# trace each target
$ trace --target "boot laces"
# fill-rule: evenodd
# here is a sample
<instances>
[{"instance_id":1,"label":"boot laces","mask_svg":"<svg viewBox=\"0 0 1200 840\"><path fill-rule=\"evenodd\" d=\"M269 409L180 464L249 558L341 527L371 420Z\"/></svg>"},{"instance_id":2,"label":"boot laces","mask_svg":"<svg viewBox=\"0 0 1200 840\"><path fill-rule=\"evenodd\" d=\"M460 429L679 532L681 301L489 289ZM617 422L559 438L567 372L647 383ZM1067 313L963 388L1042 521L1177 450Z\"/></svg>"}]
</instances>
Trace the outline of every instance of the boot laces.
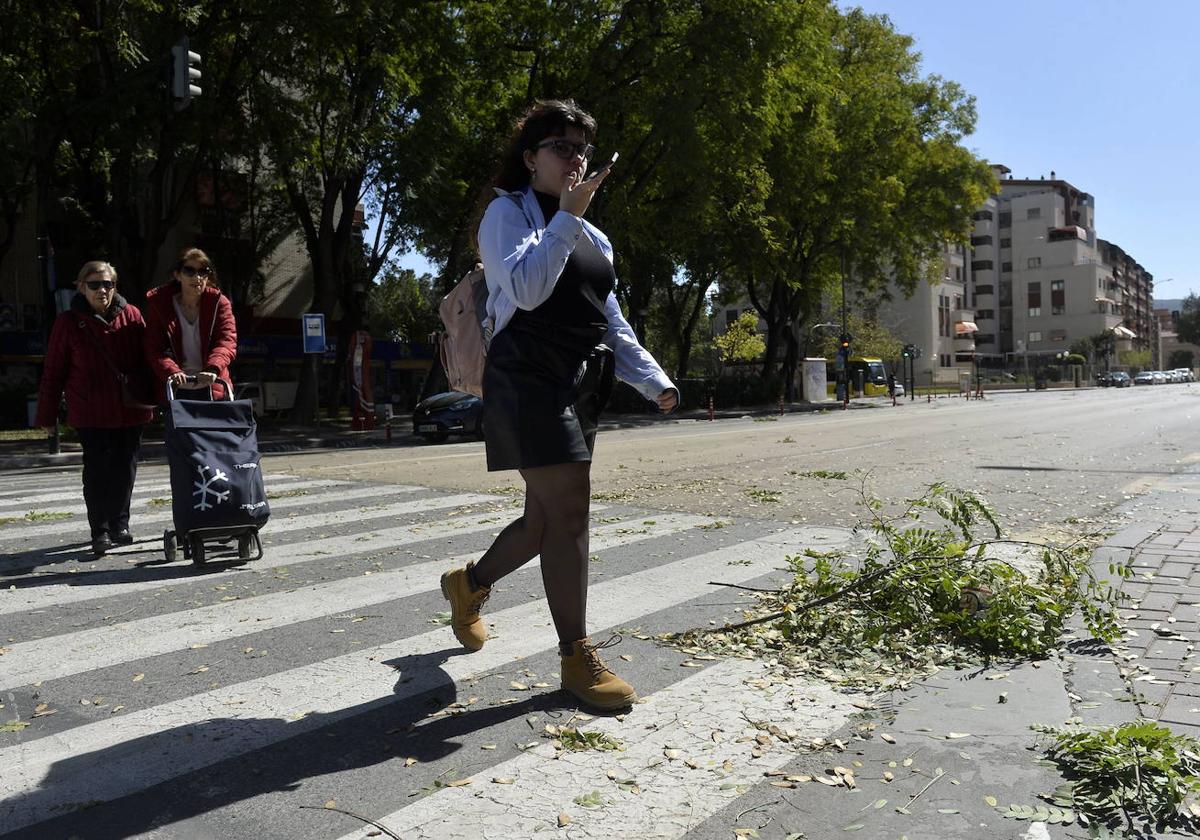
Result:
<instances>
[{"instance_id":1,"label":"boot laces","mask_svg":"<svg viewBox=\"0 0 1200 840\"><path fill-rule=\"evenodd\" d=\"M483 605L487 602L490 597L490 589L482 587L471 594L471 599L467 604L466 609L467 615L477 617Z\"/></svg>"},{"instance_id":2,"label":"boot laces","mask_svg":"<svg viewBox=\"0 0 1200 840\"><path fill-rule=\"evenodd\" d=\"M594 644L583 642L580 645L582 655L594 678L598 678L606 672L611 673L597 651L618 645L623 639L619 634L613 634L609 639L602 643Z\"/></svg>"}]
</instances>

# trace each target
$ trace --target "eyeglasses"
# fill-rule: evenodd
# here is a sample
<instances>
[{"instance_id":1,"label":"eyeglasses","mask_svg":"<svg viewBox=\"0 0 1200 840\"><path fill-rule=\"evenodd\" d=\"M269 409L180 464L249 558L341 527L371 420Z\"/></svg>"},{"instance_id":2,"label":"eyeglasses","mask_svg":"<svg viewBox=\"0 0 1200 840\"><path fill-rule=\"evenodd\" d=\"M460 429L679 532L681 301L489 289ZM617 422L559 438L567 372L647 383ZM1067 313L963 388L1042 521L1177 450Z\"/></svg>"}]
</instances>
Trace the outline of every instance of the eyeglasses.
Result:
<instances>
[{"instance_id":1,"label":"eyeglasses","mask_svg":"<svg viewBox=\"0 0 1200 840\"><path fill-rule=\"evenodd\" d=\"M595 152L595 147L587 143L573 143L560 139L553 139L544 141L536 145L536 149L551 147L556 155L563 160L569 160L578 155L585 160L590 159Z\"/></svg>"},{"instance_id":2,"label":"eyeglasses","mask_svg":"<svg viewBox=\"0 0 1200 840\"><path fill-rule=\"evenodd\" d=\"M97 291L101 289L110 290L114 289L116 284L114 280L88 280L84 283L90 291Z\"/></svg>"},{"instance_id":3,"label":"eyeglasses","mask_svg":"<svg viewBox=\"0 0 1200 840\"><path fill-rule=\"evenodd\" d=\"M188 277L197 277L206 278L211 275L212 271L211 266L205 266L198 268L186 264L180 267L181 273Z\"/></svg>"}]
</instances>

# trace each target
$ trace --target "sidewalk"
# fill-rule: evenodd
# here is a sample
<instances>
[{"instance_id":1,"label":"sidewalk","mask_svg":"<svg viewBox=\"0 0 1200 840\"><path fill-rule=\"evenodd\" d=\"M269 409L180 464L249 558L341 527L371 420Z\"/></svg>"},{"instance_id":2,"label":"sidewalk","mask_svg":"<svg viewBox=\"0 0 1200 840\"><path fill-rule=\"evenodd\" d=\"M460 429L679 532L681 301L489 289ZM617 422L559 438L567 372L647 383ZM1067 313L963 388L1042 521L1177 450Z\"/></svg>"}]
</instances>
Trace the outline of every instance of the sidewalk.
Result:
<instances>
[{"instance_id":1,"label":"sidewalk","mask_svg":"<svg viewBox=\"0 0 1200 840\"><path fill-rule=\"evenodd\" d=\"M408 446L416 445L421 441L413 434L411 413L393 415L390 441L385 425L366 431L352 431L347 420L323 424L318 428L260 423L258 429L260 452L270 454L327 449ZM81 465L81 449L78 443L63 441L60 454L49 455L47 437L24 440L0 440L0 472ZM684 422L705 421L710 418L707 409L694 409L678 412L666 418L651 414L609 414L602 418L601 429L635 428L665 422ZM780 415L780 405L716 409L713 420ZM165 460L165 449L160 428L152 427L143 442L140 459L143 463ZM832 401L823 403L783 403L783 413L805 413L841 410L841 404ZM861 398L851 401L850 408L857 410L877 407L884 404L884 398Z\"/></svg>"}]
</instances>

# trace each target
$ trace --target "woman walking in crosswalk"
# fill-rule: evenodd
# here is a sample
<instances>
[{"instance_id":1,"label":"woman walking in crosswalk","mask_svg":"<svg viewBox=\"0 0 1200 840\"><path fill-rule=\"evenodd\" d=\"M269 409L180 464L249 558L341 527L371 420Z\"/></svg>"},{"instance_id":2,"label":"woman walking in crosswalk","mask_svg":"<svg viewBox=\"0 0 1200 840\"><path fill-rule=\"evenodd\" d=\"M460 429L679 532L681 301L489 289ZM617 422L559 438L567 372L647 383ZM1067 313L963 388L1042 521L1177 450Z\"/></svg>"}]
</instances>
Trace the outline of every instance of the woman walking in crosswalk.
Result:
<instances>
[{"instance_id":1,"label":"woman walking in crosswalk","mask_svg":"<svg viewBox=\"0 0 1200 840\"><path fill-rule=\"evenodd\" d=\"M83 449L83 492L89 523L92 552L99 558L115 545L128 545L135 541L129 529L130 505L144 425L152 419L149 388L139 392L137 384L150 382L142 351L145 324L141 312L117 292L118 273L110 263L92 260L83 266L76 280L77 294L73 296L68 311L61 313L54 323L44 364L37 410L37 425L52 428L58 421L60 399L66 395L67 421L76 431Z\"/></svg>"},{"instance_id":2,"label":"woman walking in crosswalk","mask_svg":"<svg viewBox=\"0 0 1200 840\"><path fill-rule=\"evenodd\" d=\"M479 611L496 582L540 554L543 582L559 641L563 687L589 706L606 710L627 707L636 697L634 689L605 666L586 631L590 466L599 416L609 396L614 373L668 413L676 408L679 392L657 362L640 345L616 302L612 247L603 233L582 218L607 175L607 168L589 178L584 175L594 151L595 120L572 101L539 101L520 119L493 184L498 195L489 202L478 231L478 245L488 288L488 314L494 326L483 379L484 430L489 471L518 469L526 485L524 515L508 525L478 562L443 574L441 589L451 604L453 629L459 641L470 650L480 650L488 636Z\"/></svg>"}]
</instances>

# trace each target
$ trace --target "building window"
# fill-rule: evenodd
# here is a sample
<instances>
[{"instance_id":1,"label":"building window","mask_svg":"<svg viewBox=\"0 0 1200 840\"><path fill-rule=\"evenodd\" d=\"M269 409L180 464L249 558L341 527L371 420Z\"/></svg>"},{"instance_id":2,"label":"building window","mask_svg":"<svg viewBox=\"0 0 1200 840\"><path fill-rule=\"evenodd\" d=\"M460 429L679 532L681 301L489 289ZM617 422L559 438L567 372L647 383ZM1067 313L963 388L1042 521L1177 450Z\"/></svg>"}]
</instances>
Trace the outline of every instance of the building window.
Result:
<instances>
[{"instance_id":1,"label":"building window","mask_svg":"<svg viewBox=\"0 0 1200 840\"><path fill-rule=\"evenodd\" d=\"M989 284L984 285L976 285L975 292L976 296L987 295L994 295L994 286Z\"/></svg>"},{"instance_id":2,"label":"building window","mask_svg":"<svg viewBox=\"0 0 1200 840\"><path fill-rule=\"evenodd\" d=\"M987 245L991 245L994 241L992 235L975 235L970 238L971 247L975 247Z\"/></svg>"},{"instance_id":3,"label":"building window","mask_svg":"<svg viewBox=\"0 0 1200 840\"><path fill-rule=\"evenodd\" d=\"M1029 317L1040 317L1041 313L1041 307L1030 307L1028 311Z\"/></svg>"},{"instance_id":4,"label":"building window","mask_svg":"<svg viewBox=\"0 0 1200 840\"><path fill-rule=\"evenodd\" d=\"M1032 207L1027 209L1027 220L1040 219L1041 215L1041 208L1037 207Z\"/></svg>"},{"instance_id":5,"label":"building window","mask_svg":"<svg viewBox=\"0 0 1200 840\"><path fill-rule=\"evenodd\" d=\"M990 309L981 309L976 311L976 320L993 320L995 316L994 310Z\"/></svg>"},{"instance_id":6,"label":"building window","mask_svg":"<svg viewBox=\"0 0 1200 840\"><path fill-rule=\"evenodd\" d=\"M963 309L963 299L962 295L955 294L953 300L953 305L954 309L959 310Z\"/></svg>"},{"instance_id":7,"label":"building window","mask_svg":"<svg viewBox=\"0 0 1200 840\"><path fill-rule=\"evenodd\" d=\"M1010 211L1006 211L999 214L998 224L1000 228L1009 228L1012 224L1012 215Z\"/></svg>"},{"instance_id":8,"label":"building window","mask_svg":"<svg viewBox=\"0 0 1200 840\"><path fill-rule=\"evenodd\" d=\"M1002 273L1011 273L1013 269L1013 265L1012 262L1003 262L1001 268Z\"/></svg>"},{"instance_id":9,"label":"building window","mask_svg":"<svg viewBox=\"0 0 1200 840\"><path fill-rule=\"evenodd\" d=\"M1041 257L1029 257L1027 260L1027 268L1030 269L1039 268L1041 265Z\"/></svg>"},{"instance_id":10,"label":"building window","mask_svg":"<svg viewBox=\"0 0 1200 840\"><path fill-rule=\"evenodd\" d=\"M1030 310L1030 316L1035 317L1040 314L1041 298L1041 282L1030 282L1027 288L1027 304Z\"/></svg>"},{"instance_id":11,"label":"building window","mask_svg":"<svg viewBox=\"0 0 1200 840\"><path fill-rule=\"evenodd\" d=\"M985 220L990 221L994 218L991 210L981 210L975 212L973 215L973 220L978 221Z\"/></svg>"},{"instance_id":12,"label":"building window","mask_svg":"<svg viewBox=\"0 0 1200 840\"><path fill-rule=\"evenodd\" d=\"M970 267L975 271L990 270L994 269L994 261L990 260L973 260Z\"/></svg>"},{"instance_id":13,"label":"building window","mask_svg":"<svg viewBox=\"0 0 1200 840\"><path fill-rule=\"evenodd\" d=\"M948 354L940 354L940 361L941 367L947 368L951 366L950 355Z\"/></svg>"},{"instance_id":14,"label":"building window","mask_svg":"<svg viewBox=\"0 0 1200 840\"><path fill-rule=\"evenodd\" d=\"M962 274L963 270L961 266L955 266L955 278L956 282L962 282Z\"/></svg>"},{"instance_id":15,"label":"building window","mask_svg":"<svg viewBox=\"0 0 1200 840\"><path fill-rule=\"evenodd\" d=\"M1040 342L1042 339L1042 333L1039 331L1033 331L1028 333L1028 342L1031 343Z\"/></svg>"},{"instance_id":16,"label":"building window","mask_svg":"<svg viewBox=\"0 0 1200 840\"><path fill-rule=\"evenodd\" d=\"M1003 250L1003 248L1011 248L1012 244L1011 238L1002 238L1000 241L1000 246Z\"/></svg>"},{"instance_id":17,"label":"building window","mask_svg":"<svg viewBox=\"0 0 1200 840\"><path fill-rule=\"evenodd\" d=\"M948 337L951 333L950 298L945 295L938 295L939 336Z\"/></svg>"},{"instance_id":18,"label":"building window","mask_svg":"<svg viewBox=\"0 0 1200 840\"><path fill-rule=\"evenodd\" d=\"M1065 311L1065 284L1064 280L1055 280L1051 282L1051 315L1062 315Z\"/></svg>"}]
</instances>

